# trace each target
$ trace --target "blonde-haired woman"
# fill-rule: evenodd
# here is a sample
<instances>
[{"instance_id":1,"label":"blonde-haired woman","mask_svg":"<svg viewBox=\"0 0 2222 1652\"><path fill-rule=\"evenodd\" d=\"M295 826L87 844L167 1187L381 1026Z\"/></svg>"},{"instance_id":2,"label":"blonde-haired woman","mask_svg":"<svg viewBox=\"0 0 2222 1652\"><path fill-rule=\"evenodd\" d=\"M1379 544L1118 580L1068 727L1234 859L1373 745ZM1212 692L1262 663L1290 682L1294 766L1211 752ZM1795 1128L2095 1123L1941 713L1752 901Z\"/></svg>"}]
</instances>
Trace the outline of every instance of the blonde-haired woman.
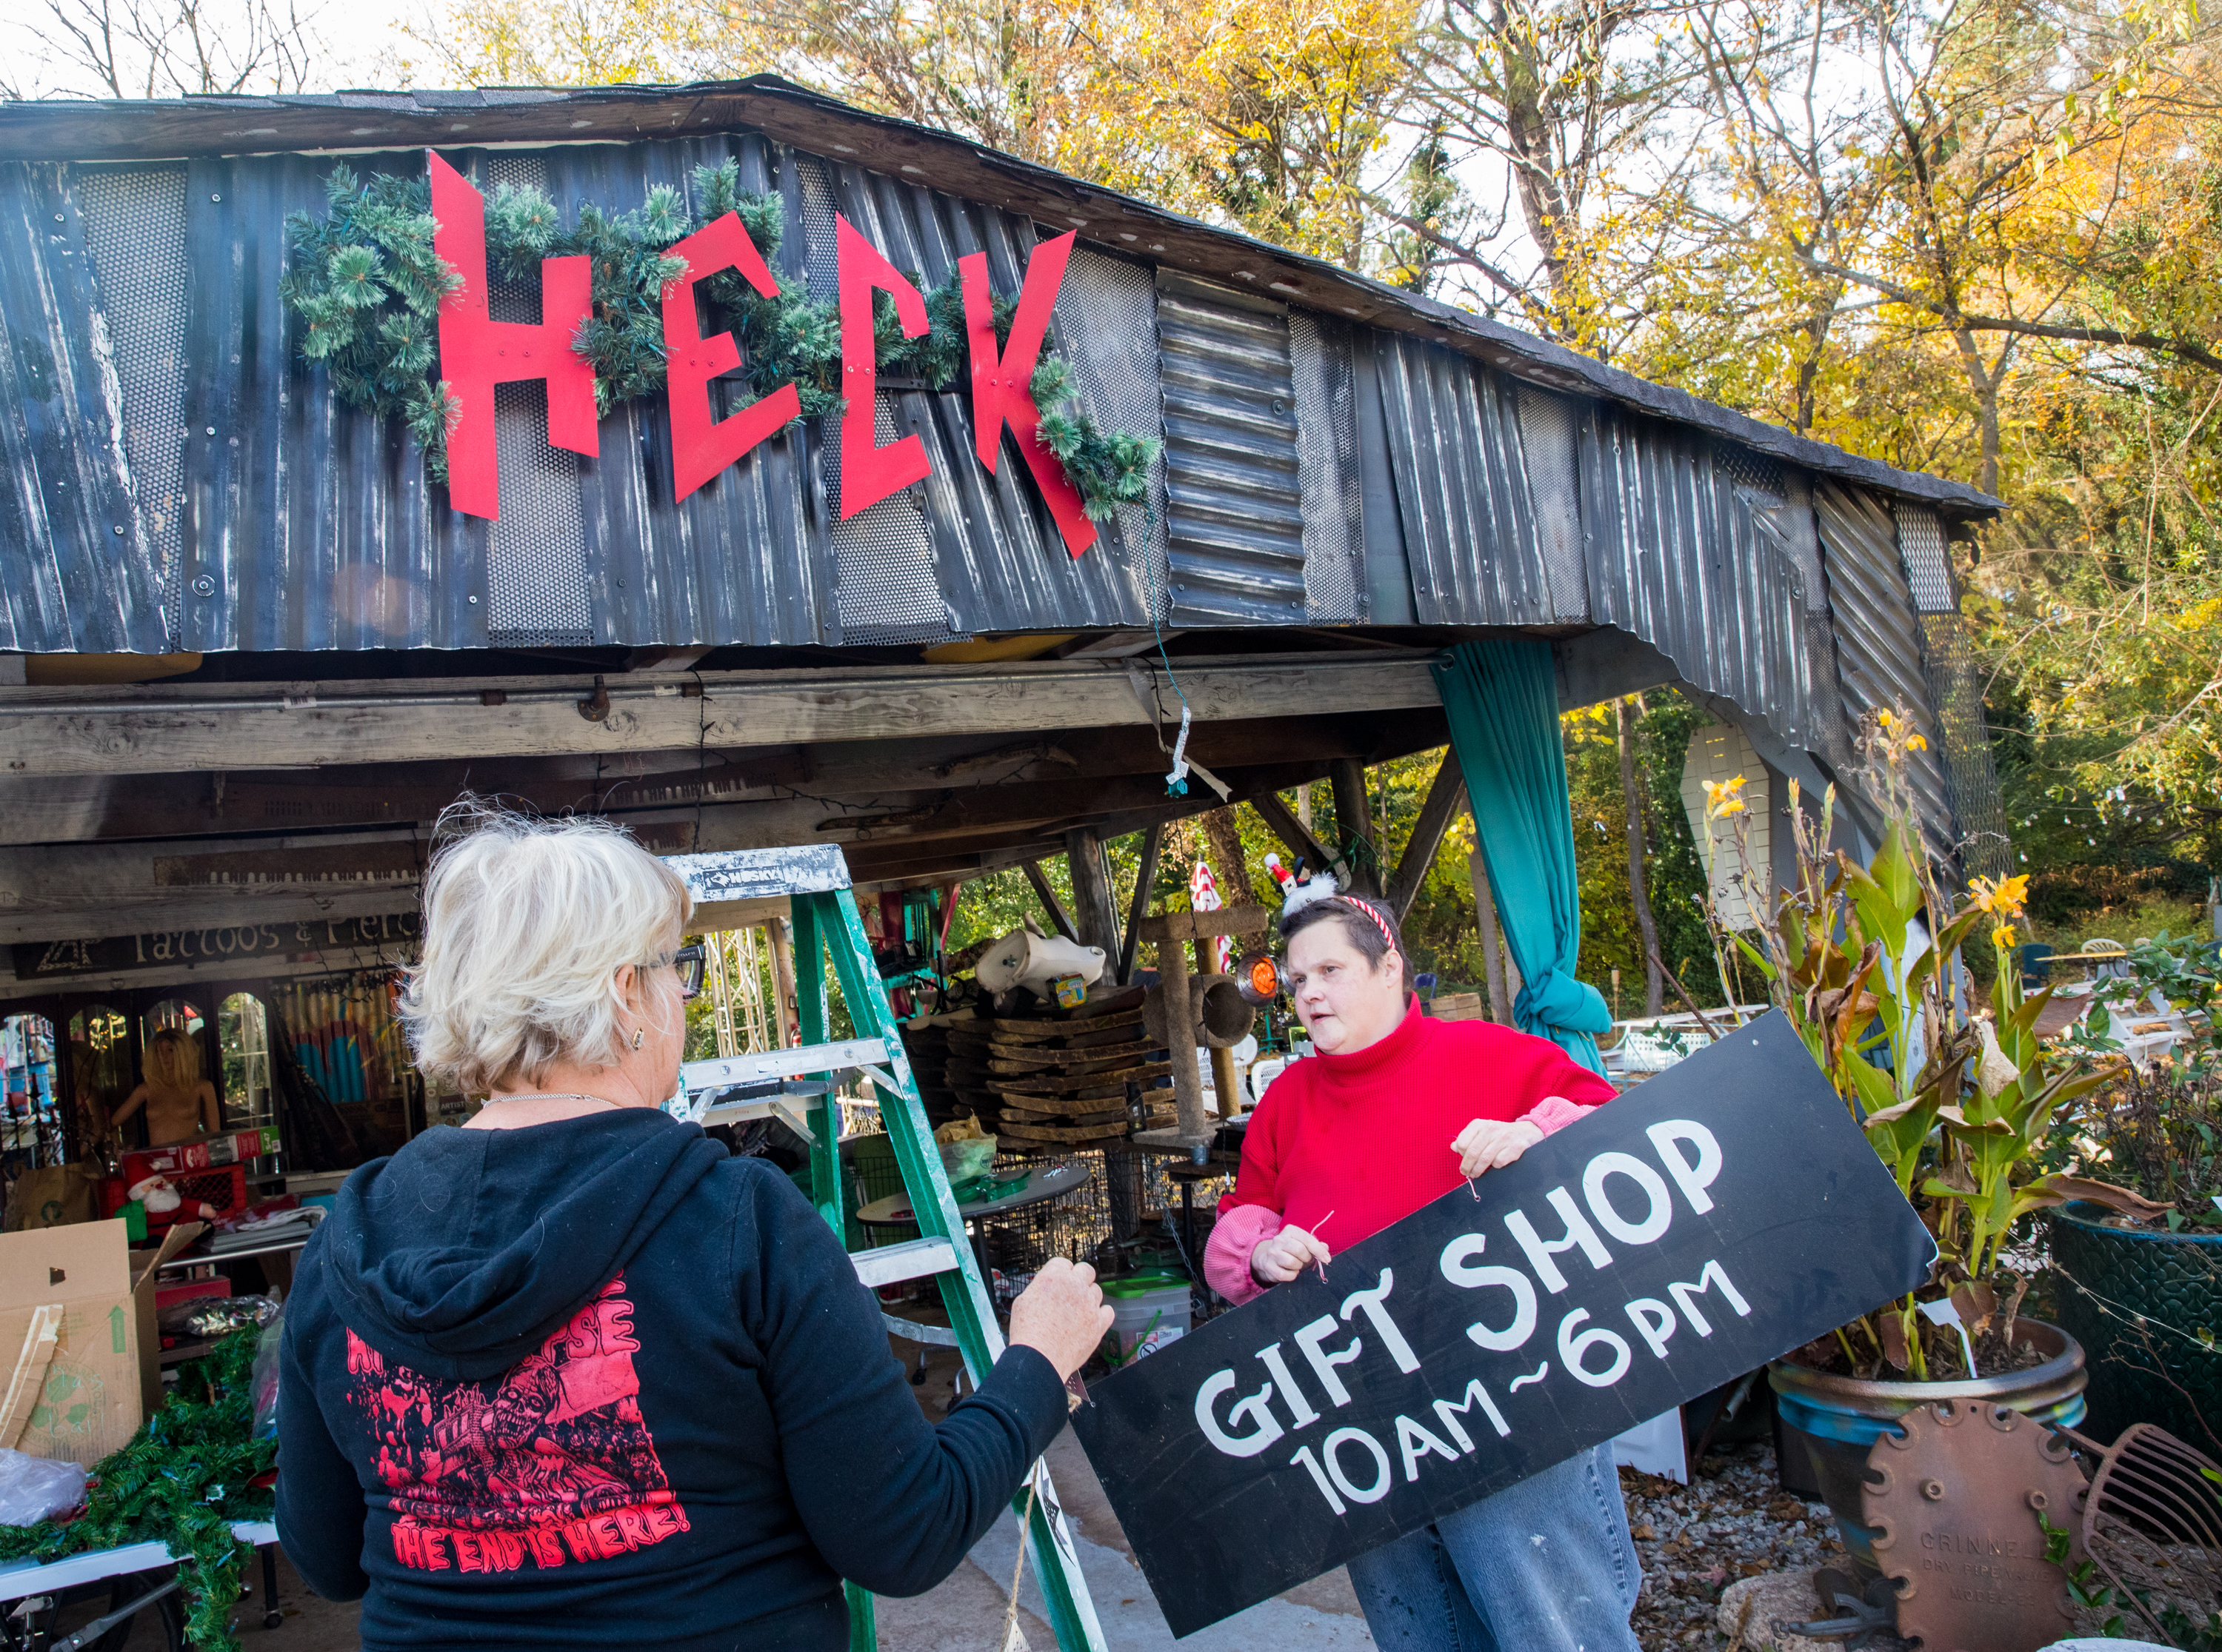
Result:
<instances>
[{"instance_id":1,"label":"blonde-haired woman","mask_svg":"<svg viewBox=\"0 0 2222 1652\"><path fill-rule=\"evenodd\" d=\"M149 1039L144 1058L144 1078L112 1117L109 1129L112 1136L143 1106L150 1148L186 1141L199 1134L214 1133L221 1128L219 1103L212 1083L203 1077L200 1044L185 1030L164 1028Z\"/></svg>"},{"instance_id":2,"label":"blonde-haired woman","mask_svg":"<svg viewBox=\"0 0 2222 1652\"><path fill-rule=\"evenodd\" d=\"M278 1519L287 1555L319 1594L365 1600L360 1630L365 1648L608 1646L835 1652L849 1644L842 1579L894 1596L923 1592L948 1574L998 1515L1066 1417L1064 1386L1110 1323L1089 1269L1053 1261L1013 1307L1010 1346L983 1384L937 1428L926 1423L841 1243L784 1175L758 1159L738 1159L661 1108L675 1090L698 960L681 955L690 898L669 869L606 823L533 821L470 805L443 823L463 830L436 857L426 884L423 961L411 976L402 1011L421 1067L490 1100L464 1129L433 1130L353 1174L304 1253L286 1317L281 1369Z\"/></svg>"}]
</instances>

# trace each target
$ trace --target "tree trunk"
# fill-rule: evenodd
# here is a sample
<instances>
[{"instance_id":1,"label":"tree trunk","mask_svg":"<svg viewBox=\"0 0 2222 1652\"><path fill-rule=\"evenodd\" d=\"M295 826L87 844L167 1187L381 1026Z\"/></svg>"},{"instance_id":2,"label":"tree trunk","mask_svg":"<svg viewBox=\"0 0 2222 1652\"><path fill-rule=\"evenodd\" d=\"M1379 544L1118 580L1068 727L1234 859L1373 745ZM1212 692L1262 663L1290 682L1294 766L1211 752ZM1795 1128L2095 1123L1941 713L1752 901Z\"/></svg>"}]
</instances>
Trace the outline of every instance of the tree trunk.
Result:
<instances>
[{"instance_id":1,"label":"tree trunk","mask_svg":"<svg viewBox=\"0 0 2222 1652\"><path fill-rule=\"evenodd\" d=\"M1995 364L1985 365L1973 332L1962 328L1953 334L1965 372L1977 398L1980 460L1977 485L1986 493L1997 494L2001 451L1999 396L2012 349L2012 341L2007 341Z\"/></svg>"},{"instance_id":2,"label":"tree trunk","mask_svg":"<svg viewBox=\"0 0 2222 1652\"><path fill-rule=\"evenodd\" d=\"M1250 880L1234 806L1227 805L1207 812L1202 817L1211 862L1224 904L1230 907L1258 904L1259 901Z\"/></svg>"},{"instance_id":3,"label":"tree trunk","mask_svg":"<svg viewBox=\"0 0 2222 1652\"><path fill-rule=\"evenodd\" d=\"M1635 757L1635 723L1633 702L1625 697L1616 703L1618 752L1626 809L1629 889L1644 954L1646 1017L1657 1017L1662 1011L1664 981L1659 957L1660 942L1654 914L1648 896L1643 801Z\"/></svg>"}]
</instances>

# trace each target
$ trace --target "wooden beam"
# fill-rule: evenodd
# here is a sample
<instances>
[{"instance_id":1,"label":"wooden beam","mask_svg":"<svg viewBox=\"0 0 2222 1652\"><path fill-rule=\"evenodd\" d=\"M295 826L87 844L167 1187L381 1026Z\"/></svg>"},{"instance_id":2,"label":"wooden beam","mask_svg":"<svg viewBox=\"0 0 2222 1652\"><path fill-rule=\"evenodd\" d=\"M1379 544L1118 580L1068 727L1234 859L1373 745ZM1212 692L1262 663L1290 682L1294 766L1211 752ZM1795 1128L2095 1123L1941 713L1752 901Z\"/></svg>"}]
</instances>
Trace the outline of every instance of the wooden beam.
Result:
<instances>
[{"instance_id":1,"label":"wooden beam","mask_svg":"<svg viewBox=\"0 0 2222 1652\"><path fill-rule=\"evenodd\" d=\"M1147 913L1158 872L1164 836L1163 823L1153 823L1145 829L1136 885L1118 958L1117 982L1123 986L1131 983L1133 977L1139 926Z\"/></svg>"},{"instance_id":2,"label":"wooden beam","mask_svg":"<svg viewBox=\"0 0 2222 1652\"><path fill-rule=\"evenodd\" d=\"M1037 894L1058 932L1065 938L1077 944L1084 944L1076 926L1043 871L1039 860L1028 860L1021 863L1023 872Z\"/></svg>"},{"instance_id":3,"label":"wooden beam","mask_svg":"<svg viewBox=\"0 0 2222 1652\"><path fill-rule=\"evenodd\" d=\"M1361 840L1375 852L1371 854L1361 852L1353 854L1346 885L1357 893L1378 898L1382 892L1378 856L1378 846L1372 823L1364 765L1355 760L1342 759L1331 765L1330 774L1338 826L1346 846Z\"/></svg>"},{"instance_id":4,"label":"wooden beam","mask_svg":"<svg viewBox=\"0 0 2222 1652\"><path fill-rule=\"evenodd\" d=\"M1245 937L1267 932L1276 914L1268 907L1246 905L1208 911L1183 910L1147 917L1139 925L1140 938L1147 942L1189 942L1215 937Z\"/></svg>"},{"instance_id":5,"label":"wooden beam","mask_svg":"<svg viewBox=\"0 0 2222 1652\"><path fill-rule=\"evenodd\" d=\"M1150 725L1157 718L1133 690L1124 661L1016 661L991 667L919 666L627 677L609 685L606 715L584 715L591 677L330 683L291 697L266 685L135 685L127 689L0 689L0 775L179 773L229 769L250 752L260 767L581 753L613 757L631 752L976 735L1030 735L1054 729ZM1439 703L1422 652L1404 655L1253 656L1183 662L1182 685L1199 723L1284 715L1291 704L1332 704L1339 713L1401 711Z\"/></svg>"},{"instance_id":6,"label":"wooden beam","mask_svg":"<svg viewBox=\"0 0 2222 1652\"><path fill-rule=\"evenodd\" d=\"M1247 799L1292 854L1306 862L1311 872L1334 868L1340 878L1346 869L1340 857L1334 854L1278 797L1277 791L1257 793Z\"/></svg>"},{"instance_id":7,"label":"wooden beam","mask_svg":"<svg viewBox=\"0 0 2222 1652\"><path fill-rule=\"evenodd\" d=\"M1401 925L1441 847L1451 823L1466 804L1466 789L1454 748L1447 748L1390 884L1384 899Z\"/></svg>"},{"instance_id":8,"label":"wooden beam","mask_svg":"<svg viewBox=\"0 0 2222 1652\"><path fill-rule=\"evenodd\" d=\"M1085 945L1102 948L1107 961L1114 961L1120 955L1122 946L1117 910L1104 844L1092 829L1076 827L1065 832L1065 844L1081 939Z\"/></svg>"}]
</instances>

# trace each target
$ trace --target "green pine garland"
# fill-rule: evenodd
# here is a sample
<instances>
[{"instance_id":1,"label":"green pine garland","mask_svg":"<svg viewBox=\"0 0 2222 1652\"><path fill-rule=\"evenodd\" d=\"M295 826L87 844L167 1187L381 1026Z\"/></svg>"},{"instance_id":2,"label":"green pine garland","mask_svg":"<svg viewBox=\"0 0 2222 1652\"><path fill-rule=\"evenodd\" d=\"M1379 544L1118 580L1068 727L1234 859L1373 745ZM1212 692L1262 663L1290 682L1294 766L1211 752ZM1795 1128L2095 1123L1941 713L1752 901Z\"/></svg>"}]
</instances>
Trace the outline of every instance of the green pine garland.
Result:
<instances>
[{"instance_id":1,"label":"green pine garland","mask_svg":"<svg viewBox=\"0 0 2222 1652\"><path fill-rule=\"evenodd\" d=\"M187 1609L186 1639L201 1652L241 1652L229 1623L251 1548L232 1536L231 1522L271 1519L274 1496L252 1483L276 1466L276 1441L251 1439L253 1366L261 1331L251 1324L229 1334L207 1357L182 1366L177 1387L127 1444L94 1466L85 1511L73 1521L0 1529L0 1560L30 1558L49 1562L76 1553L150 1541L166 1542L178 1563Z\"/></svg>"},{"instance_id":2,"label":"green pine garland","mask_svg":"<svg viewBox=\"0 0 2222 1652\"><path fill-rule=\"evenodd\" d=\"M433 377L438 303L461 279L435 253L428 184L379 174L362 185L342 166L327 181L330 212L320 223L298 212L287 219L290 255L280 293L298 320L303 358L328 366L335 391L353 406L405 420L436 478L446 479L446 444L457 414L454 392ZM742 191L734 160L693 172L698 216L675 188L657 185L637 210L612 217L587 203L568 229L546 194L534 188L499 185L486 203L486 241L491 270L515 280L536 279L543 257L583 255L592 259L592 308L573 345L593 366L599 410L662 390L665 379L661 291L683 268L668 248L729 211L738 215L768 264L776 258L785 223L781 197ZM703 282L718 327L731 331L743 351L747 379L759 397L794 382L806 418L841 412L838 306L809 300L798 282L767 299L730 268ZM1120 504L1145 501L1159 441L1100 429L1078 405L1070 364L1053 354L1042 358L1030 387L1040 414L1039 439L1059 460L1092 521L1108 520ZM903 338L890 295L875 294L876 356L879 368L946 391L969 368L969 347L961 286L956 275L924 295L930 330L915 340ZM1015 304L999 295L993 300L999 346L1007 342Z\"/></svg>"}]
</instances>

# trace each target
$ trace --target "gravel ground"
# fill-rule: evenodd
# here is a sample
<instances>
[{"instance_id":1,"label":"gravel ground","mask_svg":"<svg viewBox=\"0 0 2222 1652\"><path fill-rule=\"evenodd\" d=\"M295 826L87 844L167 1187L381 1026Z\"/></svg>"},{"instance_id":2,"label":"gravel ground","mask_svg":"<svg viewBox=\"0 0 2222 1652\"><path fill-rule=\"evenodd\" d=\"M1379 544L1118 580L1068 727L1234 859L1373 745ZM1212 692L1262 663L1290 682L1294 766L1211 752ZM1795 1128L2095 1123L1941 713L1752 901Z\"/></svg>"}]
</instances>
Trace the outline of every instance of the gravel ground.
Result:
<instances>
[{"instance_id":1,"label":"gravel ground","mask_svg":"<svg viewBox=\"0 0 2222 1652\"><path fill-rule=\"evenodd\" d=\"M1666 1649L1725 1649L1729 1642L1716 1626L1721 1590L1742 1578L1771 1572L1810 1571L1842 1560L1843 1551L1824 1505L1805 1503L1779 1490L1772 1447L1763 1442L1711 1450L1688 1486L1626 1468L1620 1470L1629 1519L1646 1576L1632 1624L1644 1652L1666 1652Z\"/></svg>"}]
</instances>

